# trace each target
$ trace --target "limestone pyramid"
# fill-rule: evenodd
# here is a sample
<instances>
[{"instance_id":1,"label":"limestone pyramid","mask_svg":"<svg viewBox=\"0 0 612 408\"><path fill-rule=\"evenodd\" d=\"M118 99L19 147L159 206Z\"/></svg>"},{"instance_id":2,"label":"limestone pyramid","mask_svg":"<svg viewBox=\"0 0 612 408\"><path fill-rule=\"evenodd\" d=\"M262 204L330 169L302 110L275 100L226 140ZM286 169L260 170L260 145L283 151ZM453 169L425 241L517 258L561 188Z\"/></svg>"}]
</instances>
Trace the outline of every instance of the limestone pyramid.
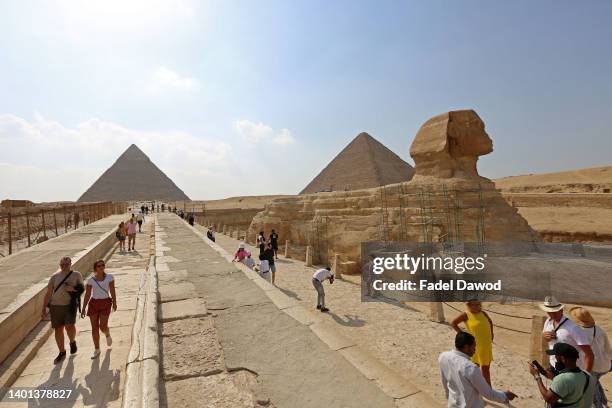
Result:
<instances>
[{"instance_id":1,"label":"limestone pyramid","mask_svg":"<svg viewBox=\"0 0 612 408\"><path fill-rule=\"evenodd\" d=\"M96 181L77 201L81 202L108 201L151 200L165 200L169 201L180 200L189 200L186 194L149 159L136 145L132 144Z\"/></svg>"},{"instance_id":2,"label":"limestone pyramid","mask_svg":"<svg viewBox=\"0 0 612 408\"><path fill-rule=\"evenodd\" d=\"M363 132L356 137L299 193L308 194L323 191L332 191L355 190L408 181L414 176L414 168L374 138L367 133Z\"/></svg>"}]
</instances>

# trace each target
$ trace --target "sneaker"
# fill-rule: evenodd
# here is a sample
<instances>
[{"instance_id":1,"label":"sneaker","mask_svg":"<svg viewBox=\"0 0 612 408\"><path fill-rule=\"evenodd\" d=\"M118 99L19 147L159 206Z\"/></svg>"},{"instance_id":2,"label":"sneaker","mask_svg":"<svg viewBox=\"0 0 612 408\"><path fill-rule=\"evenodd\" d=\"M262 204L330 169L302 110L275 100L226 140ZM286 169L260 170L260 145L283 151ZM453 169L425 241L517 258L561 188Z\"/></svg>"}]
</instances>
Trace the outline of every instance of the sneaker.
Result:
<instances>
[{"instance_id":1,"label":"sneaker","mask_svg":"<svg viewBox=\"0 0 612 408\"><path fill-rule=\"evenodd\" d=\"M70 352L71 354L75 354L77 351L77 346L76 341L70 343Z\"/></svg>"},{"instance_id":2,"label":"sneaker","mask_svg":"<svg viewBox=\"0 0 612 408\"><path fill-rule=\"evenodd\" d=\"M91 357L92 360L96 359L101 354L100 349L95 349Z\"/></svg>"},{"instance_id":3,"label":"sneaker","mask_svg":"<svg viewBox=\"0 0 612 408\"><path fill-rule=\"evenodd\" d=\"M316 308L320 310L321 309L321 305L317 305Z\"/></svg>"},{"instance_id":4,"label":"sneaker","mask_svg":"<svg viewBox=\"0 0 612 408\"><path fill-rule=\"evenodd\" d=\"M56 364L60 363L64 359L66 355L66 351L60 351L58 355L54 360L54 364Z\"/></svg>"},{"instance_id":5,"label":"sneaker","mask_svg":"<svg viewBox=\"0 0 612 408\"><path fill-rule=\"evenodd\" d=\"M329 310L330 309L324 307L319 310L322 312L328 312Z\"/></svg>"},{"instance_id":6,"label":"sneaker","mask_svg":"<svg viewBox=\"0 0 612 408\"><path fill-rule=\"evenodd\" d=\"M107 337L106 335L106 342L108 347L111 347L112 345L112 338L109 334Z\"/></svg>"}]
</instances>

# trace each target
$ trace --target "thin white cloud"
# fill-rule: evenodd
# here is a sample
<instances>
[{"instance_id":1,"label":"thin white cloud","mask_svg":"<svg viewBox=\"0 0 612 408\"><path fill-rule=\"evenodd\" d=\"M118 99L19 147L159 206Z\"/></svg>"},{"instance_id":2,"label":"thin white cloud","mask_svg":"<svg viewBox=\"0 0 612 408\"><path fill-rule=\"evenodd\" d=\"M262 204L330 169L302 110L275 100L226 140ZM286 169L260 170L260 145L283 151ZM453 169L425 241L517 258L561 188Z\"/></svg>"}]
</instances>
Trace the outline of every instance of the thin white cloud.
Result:
<instances>
[{"instance_id":1,"label":"thin white cloud","mask_svg":"<svg viewBox=\"0 0 612 408\"><path fill-rule=\"evenodd\" d=\"M220 191L223 186L237 184L232 171L237 164L232 146L219 140L197 137L189 133L177 131L158 132L129 129L118 124L97 119L90 119L70 127L36 114L32 122L11 114L0 114L0 197L22 197L36 201L73 200L77 198L133 143L143 150L145 154L187 193L194 192L201 197L211 191Z\"/></svg>"},{"instance_id":2,"label":"thin white cloud","mask_svg":"<svg viewBox=\"0 0 612 408\"><path fill-rule=\"evenodd\" d=\"M234 126L236 131L248 142L254 144L265 142L281 145L286 145L294 143L295 139L288 129L284 128L279 131L276 131L271 127L260 122L258 123L252 122L246 119L242 119L235 121Z\"/></svg>"},{"instance_id":3,"label":"thin white cloud","mask_svg":"<svg viewBox=\"0 0 612 408\"><path fill-rule=\"evenodd\" d=\"M167 91L179 91L190 92L198 90L200 87L199 81L190 77L180 75L174 71L164 66L162 66L156 69L147 88L148 91L152 93L161 93Z\"/></svg>"}]
</instances>

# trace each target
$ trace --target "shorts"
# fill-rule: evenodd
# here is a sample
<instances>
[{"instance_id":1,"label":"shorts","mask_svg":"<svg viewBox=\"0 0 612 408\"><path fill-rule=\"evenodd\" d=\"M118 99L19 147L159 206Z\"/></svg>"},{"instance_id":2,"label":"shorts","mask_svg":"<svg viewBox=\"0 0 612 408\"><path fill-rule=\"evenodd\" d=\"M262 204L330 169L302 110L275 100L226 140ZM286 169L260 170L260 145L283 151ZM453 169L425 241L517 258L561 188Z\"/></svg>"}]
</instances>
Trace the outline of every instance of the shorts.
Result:
<instances>
[{"instance_id":1,"label":"shorts","mask_svg":"<svg viewBox=\"0 0 612 408\"><path fill-rule=\"evenodd\" d=\"M76 317L77 311L76 307L69 305L50 305L49 308L51 322L52 328L55 328L67 325L74 325L76 321Z\"/></svg>"},{"instance_id":2,"label":"shorts","mask_svg":"<svg viewBox=\"0 0 612 408\"><path fill-rule=\"evenodd\" d=\"M271 264L270 267L271 272L276 273L276 269L275 264Z\"/></svg>"},{"instance_id":3,"label":"shorts","mask_svg":"<svg viewBox=\"0 0 612 408\"><path fill-rule=\"evenodd\" d=\"M132 233L134 234L128 234L128 237L131 239L135 239L136 235L136 233Z\"/></svg>"},{"instance_id":4,"label":"shorts","mask_svg":"<svg viewBox=\"0 0 612 408\"><path fill-rule=\"evenodd\" d=\"M277 251L278 249L278 244L275 240L274 242L273 240L272 245L273 250Z\"/></svg>"},{"instance_id":5,"label":"shorts","mask_svg":"<svg viewBox=\"0 0 612 408\"><path fill-rule=\"evenodd\" d=\"M140 220L136 222L139 224L137 225L142 226L143 221Z\"/></svg>"},{"instance_id":6,"label":"shorts","mask_svg":"<svg viewBox=\"0 0 612 408\"><path fill-rule=\"evenodd\" d=\"M118 239L118 241L125 241L126 237L124 236L119 236Z\"/></svg>"},{"instance_id":7,"label":"shorts","mask_svg":"<svg viewBox=\"0 0 612 408\"><path fill-rule=\"evenodd\" d=\"M90 299L87 309L87 315L90 316L101 315L106 316L110 315L111 311L112 303L112 298L107 298L105 299Z\"/></svg>"}]
</instances>

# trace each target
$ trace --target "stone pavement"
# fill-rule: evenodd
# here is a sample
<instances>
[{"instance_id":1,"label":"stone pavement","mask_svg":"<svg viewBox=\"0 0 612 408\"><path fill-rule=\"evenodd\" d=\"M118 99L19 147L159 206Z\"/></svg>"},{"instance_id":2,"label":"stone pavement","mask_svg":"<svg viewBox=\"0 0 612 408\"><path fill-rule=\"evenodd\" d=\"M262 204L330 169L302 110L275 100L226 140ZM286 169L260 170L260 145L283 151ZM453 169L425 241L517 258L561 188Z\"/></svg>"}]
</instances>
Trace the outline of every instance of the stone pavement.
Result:
<instances>
[{"instance_id":1,"label":"stone pavement","mask_svg":"<svg viewBox=\"0 0 612 408\"><path fill-rule=\"evenodd\" d=\"M156 237L157 266L161 303L163 374L162 405L171 406L247 407L260 406L313 408L328 407L395 407L395 401L362 374L339 353L333 350L316 336L310 328L279 309L262 289L264 282L257 277L251 279L212 248L183 221L175 215L161 214L157 216Z\"/></svg>"},{"instance_id":2,"label":"stone pavement","mask_svg":"<svg viewBox=\"0 0 612 408\"><path fill-rule=\"evenodd\" d=\"M107 262L106 271L114 275L116 284L118 311L111 314L109 324L113 341L112 348L106 348L104 335L101 334L101 354L95 361L90 358L94 350L89 319L77 317L77 336L78 352L74 355L69 354L61 364L53 365L53 360L58 352L53 335L49 337L13 385L12 389L56 389L73 390L69 399L61 399L33 400L21 402L9 402L8 393L0 404L3 408L16 407L76 407L85 406L108 407L120 407L122 402L122 393L128 354L131 345L132 327L134 321L136 308L136 296L138 292L141 273L144 273L149 257L149 229L152 223L146 222L143 226L143 232L137 234L136 251L120 253L116 250ZM47 255L53 254L54 263L57 263L57 252L66 253L60 243L55 243ZM83 246L82 242L85 238L70 240L70 250L76 251ZM116 220L110 221L94 228L97 231L104 229L108 231ZM67 239L70 234L59 237ZM85 235L94 236L93 231ZM26 250L16 255L26 254ZM44 272L48 275L54 270Z\"/></svg>"},{"instance_id":3,"label":"stone pavement","mask_svg":"<svg viewBox=\"0 0 612 408\"><path fill-rule=\"evenodd\" d=\"M405 376L419 388L429 394L441 404L445 404L445 398L440 380L437 360L439 353L453 348L454 332L450 326L432 322L424 312L429 306L409 305L392 302L361 302L360 277L349 276L345 279L336 280L333 285L325 285L326 297L326 306L331 309L329 313L320 314L324 320L335 325L340 332L373 355L384 364ZM525 365L526 358L516 354L504 347L500 346L498 338L504 334L501 330L497 330L494 351L495 360L491 368L493 387L503 390L510 389L519 395L520 399L513 401L513 407L540 407L541 401L537 389L533 387L533 380L526 370ZM313 310L316 303L316 294L311 283L311 276L318 267L306 267L304 262L292 259L286 259L281 256L277 262L276 285L283 292L297 301L305 308ZM216 243L232 255L238 247L239 241L217 232ZM260 250L247 244L247 249L256 256ZM197 225L198 229L205 232L207 228ZM450 314L446 319L451 319L456 315Z\"/></svg>"},{"instance_id":4,"label":"stone pavement","mask_svg":"<svg viewBox=\"0 0 612 408\"><path fill-rule=\"evenodd\" d=\"M0 258L0 311L7 306L25 289L47 277L59 268L59 259L63 256L73 256L95 242L111 229L119 224L120 220L125 220L126 214L121 215L112 215L57 237L36 245L5 258Z\"/></svg>"}]
</instances>

